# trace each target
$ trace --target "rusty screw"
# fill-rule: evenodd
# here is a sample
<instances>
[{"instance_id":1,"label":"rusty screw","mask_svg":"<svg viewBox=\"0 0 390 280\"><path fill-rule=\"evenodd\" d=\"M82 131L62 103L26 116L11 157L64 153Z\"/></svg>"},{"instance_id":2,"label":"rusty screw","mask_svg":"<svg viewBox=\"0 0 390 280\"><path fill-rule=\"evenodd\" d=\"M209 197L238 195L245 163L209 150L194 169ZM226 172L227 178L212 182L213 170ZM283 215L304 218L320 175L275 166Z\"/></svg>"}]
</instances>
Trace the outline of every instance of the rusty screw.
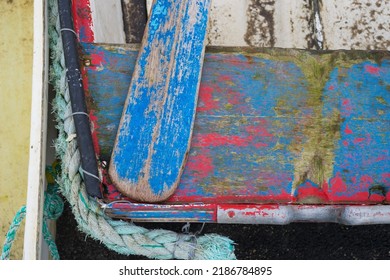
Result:
<instances>
[{"instance_id":1,"label":"rusty screw","mask_svg":"<svg viewBox=\"0 0 390 280\"><path fill-rule=\"evenodd\" d=\"M89 59L84 59L84 65L85 67L89 67L91 64L91 60Z\"/></svg>"}]
</instances>

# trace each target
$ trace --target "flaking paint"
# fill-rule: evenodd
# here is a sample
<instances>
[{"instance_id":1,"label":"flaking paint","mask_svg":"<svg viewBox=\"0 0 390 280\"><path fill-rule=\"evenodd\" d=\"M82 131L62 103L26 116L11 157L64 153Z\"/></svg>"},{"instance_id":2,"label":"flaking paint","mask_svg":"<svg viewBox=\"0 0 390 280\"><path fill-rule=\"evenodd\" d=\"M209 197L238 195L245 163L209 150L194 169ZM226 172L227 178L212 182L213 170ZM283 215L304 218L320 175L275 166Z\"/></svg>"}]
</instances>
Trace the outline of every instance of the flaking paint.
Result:
<instances>
[{"instance_id":1,"label":"flaking paint","mask_svg":"<svg viewBox=\"0 0 390 280\"><path fill-rule=\"evenodd\" d=\"M253 90L263 92L265 88L272 92L272 83L262 84L257 82L266 74L257 69L253 75L248 75L247 69L250 65L263 68L267 65L267 60L277 59L273 67L267 67L268 73L279 75L280 83L286 79L291 71L283 70L283 65L300 65L296 69L301 69L309 64L301 63L301 59L315 64L317 60L306 57L314 54L304 54L299 51L266 50L260 54L248 52L243 55L239 54L210 52L206 55L205 72L201 88L206 89L207 100L215 105L208 110L198 110L192 147L189 157L189 163L194 159L195 164L189 164L185 171L179 188L169 201L175 203L207 202L212 203L217 202L280 203L284 202L301 203L381 203L388 200L390 194L382 195L378 190L377 184L373 181L374 190L367 189L370 175L365 179L366 185L361 185L360 189L355 188L343 178L343 171L336 171L332 168L324 171L325 160L314 153L308 157L311 170L305 177L305 169L301 169L303 176L294 192L291 187L294 177L294 161L299 160L302 149L312 135L304 129L320 131L322 136L318 138L323 146L312 144L313 152L321 151L333 153L332 157L340 153L340 144L354 145L353 140L358 139L357 145L372 143L376 139L366 133L358 137L354 136L358 129L345 122L345 115L364 121L361 115L354 115L354 109L353 98L333 98L346 88L365 90L365 84L359 79L351 80L348 76L356 71L357 67L378 80L370 80L378 84L387 70L386 59L382 60L380 54L345 53L341 52L327 55L321 63L329 62L333 65L329 74L318 66L308 67L305 71L316 69L320 76L303 73L298 80L300 85L311 78L314 82L318 77L323 78L322 89L318 86L314 95L306 99L304 91L298 86L300 94L295 101L297 105L291 104L289 96L275 100L276 110L265 110L261 108L272 108L267 101L253 94ZM244 73L249 77L255 77L251 85L252 91L243 91L244 99L249 104L231 104L221 96L228 95L229 89L233 87L235 92L249 81L234 80L240 73ZM379 161L387 162L389 158L382 155L363 160L365 166ZM277 163L288 164L286 171L275 172L275 166L270 165L270 157ZM365 65L381 68L379 77L365 71ZM386 106L387 99L381 95L375 95L373 99L380 106ZM390 181L382 171L378 176L385 187ZM285 140L286 124L289 120L294 120L294 126L288 123L290 140ZM250 152L245 161L240 159L243 151ZM202 171L201 162L198 158L210 163ZM246 107L246 114L242 115L236 106ZM322 129L329 127L330 135L323 135ZM228 173L220 169L226 160ZM260 153L261 149L269 150L268 157ZM211 68L227 62L228 67ZM380 85L382 89L386 89L387 84L386 79ZM106 74L109 72L99 72L91 70L91 74ZM255 147L256 141L269 145ZM110 63L108 50L104 50L106 59ZM264 167L260 169L252 168L251 164ZM204 103L200 101L198 109L204 107ZM341 136L331 138L332 132ZM199 142L205 134L207 141ZM353 138L341 139L344 134ZM291 153L288 158L285 153L286 149ZM339 104L335 107L334 100L339 100ZM261 105L252 108L253 102ZM237 140L240 146L232 145ZM356 183L362 176L354 178ZM224 136L228 141L220 141ZM114 60L123 62L119 57ZM116 195L109 198L121 198ZM106 116L100 115L103 121ZM221 69L229 69L228 73ZM96 46L98 52L102 49ZM282 87L282 93L287 91ZM125 71L120 68L119 73ZM310 80L306 85L310 87ZM384 118L384 114L377 117ZM213 132L216 137L213 141ZM200 100L203 93L201 89ZM321 123L316 118L322 119Z\"/></svg>"}]
</instances>

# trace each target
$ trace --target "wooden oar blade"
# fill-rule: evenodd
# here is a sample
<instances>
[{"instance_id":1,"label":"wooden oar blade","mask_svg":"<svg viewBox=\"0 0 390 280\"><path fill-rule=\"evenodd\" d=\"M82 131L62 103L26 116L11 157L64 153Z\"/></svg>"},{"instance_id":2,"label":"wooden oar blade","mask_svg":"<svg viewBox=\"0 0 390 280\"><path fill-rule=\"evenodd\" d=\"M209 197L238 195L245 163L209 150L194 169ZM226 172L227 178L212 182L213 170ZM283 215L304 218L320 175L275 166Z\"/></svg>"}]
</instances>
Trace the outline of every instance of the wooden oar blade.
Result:
<instances>
[{"instance_id":1,"label":"wooden oar blade","mask_svg":"<svg viewBox=\"0 0 390 280\"><path fill-rule=\"evenodd\" d=\"M180 1L166 0L157 0L154 5L145 32L142 45L133 76L118 132L111 160L109 173L112 180L119 190L135 200L153 202L165 200L174 192L179 182L189 150L196 108L205 46L205 42L210 0L195 1L191 0Z\"/></svg>"}]
</instances>

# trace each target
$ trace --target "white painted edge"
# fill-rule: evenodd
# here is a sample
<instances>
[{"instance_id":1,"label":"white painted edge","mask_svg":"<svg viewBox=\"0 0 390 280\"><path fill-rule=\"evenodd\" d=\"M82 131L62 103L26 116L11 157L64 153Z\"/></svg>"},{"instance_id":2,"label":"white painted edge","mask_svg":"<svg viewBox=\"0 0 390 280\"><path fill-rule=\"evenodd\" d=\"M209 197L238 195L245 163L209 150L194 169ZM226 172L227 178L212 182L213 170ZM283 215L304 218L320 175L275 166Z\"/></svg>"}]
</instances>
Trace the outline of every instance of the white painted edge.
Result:
<instances>
[{"instance_id":1,"label":"white painted edge","mask_svg":"<svg viewBox=\"0 0 390 280\"><path fill-rule=\"evenodd\" d=\"M31 122L30 135L30 148L27 193L26 217L23 254L23 259L34 260L41 258L42 242L42 225L43 213L44 191L46 184L45 176L46 154L46 135L47 113L48 77L48 53L47 10L47 0L34 0L34 31L32 85Z\"/></svg>"},{"instance_id":2,"label":"white painted edge","mask_svg":"<svg viewBox=\"0 0 390 280\"><path fill-rule=\"evenodd\" d=\"M146 0L147 14L149 16L151 11L152 5L154 0Z\"/></svg>"},{"instance_id":3,"label":"white painted edge","mask_svg":"<svg viewBox=\"0 0 390 280\"><path fill-rule=\"evenodd\" d=\"M126 38L124 30L123 15L121 1L119 0L91 0L90 3L92 18L92 26L94 34L94 43L102 43L125 44L126 42Z\"/></svg>"},{"instance_id":4,"label":"white painted edge","mask_svg":"<svg viewBox=\"0 0 390 280\"><path fill-rule=\"evenodd\" d=\"M269 224L284 225L295 222L311 222L316 223L329 222L350 225L390 224L390 205L279 205L259 205L249 206L247 207L240 207L238 208L226 206L218 206L217 213L217 223L238 224Z\"/></svg>"}]
</instances>

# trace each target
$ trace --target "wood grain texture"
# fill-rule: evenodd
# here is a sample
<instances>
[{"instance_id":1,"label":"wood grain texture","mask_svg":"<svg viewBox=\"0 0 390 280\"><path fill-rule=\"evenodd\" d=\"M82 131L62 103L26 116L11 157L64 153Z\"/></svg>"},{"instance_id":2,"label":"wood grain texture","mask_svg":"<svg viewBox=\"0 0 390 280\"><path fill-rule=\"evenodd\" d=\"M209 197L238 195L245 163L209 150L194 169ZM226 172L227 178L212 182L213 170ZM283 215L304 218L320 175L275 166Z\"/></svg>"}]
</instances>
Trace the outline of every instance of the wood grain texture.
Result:
<instances>
[{"instance_id":1,"label":"wood grain texture","mask_svg":"<svg viewBox=\"0 0 390 280\"><path fill-rule=\"evenodd\" d=\"M371 50L390 50L390 26L389 22L390 14L390 0L361 0L343 1L331 0L329 1L322 1L321 9L320 13L322 18L324 29L325 45L326 49L348 49Z\"/></svg>"},{"instance_id":2,"label":"wood grain texture","mask_svg":"<svg viewBox=\"0 0 390 280\"><path fill-rule=\"evenodd\" d=\"M91 4L90 0L81 0L77 1L72 1L72 14L74 29L78 36L78 40L81 42L86 42L90 43L94 42L95 38L93 27L92 13L91 8Z\"/></svg>"},{"instance_id":3,"label":"wood grain texture","mask_svg":"<svg viewBox=\"0 0 390 280\"><path fill-rule=\"evenodd\" d=\"M49 63L48 36L45 26L47 25L47 6L44 0L39 0L33 2L33 36L34 36L31 68L32 72L31 104L29 156L28 170L26 215L23 248L23 259L28 260L39 260L44 253L42 225L43 225L44 200L46 185L45 169L46 165L47 130L48 108ZM24 96L29 94L28 91L23 89L21 95L17 94L19 84L27 85L29 83L23 77L29 74L22 69L18 69L24 74L14 79L10 79L7 81L15 83L11 89L16 92L7 91L7 83L2 83L2 88L3 92L12 92L12 96L5 96L1 94L2 100L6 100L4 104L9 107L13 98L19 102L27 102ZM17 166L19 170L14 174L10 170L5 177L2 176L6 192L8 184L15 188L19 182L8 182L7 176L22 177L24 165L22 161L22 156L11 155L2 153L7 160L9 167L13 169ZM13 25L14 38L18 36L18 26L24 24L24 20L29 17L27 12L28 6L19 4L14 3L18 10L9 11L3 10L8 15L2 19L6 20L12 15L16 17L19 13L17 24ZM7 120L8 125L12 125L14 119L24 117L24 113L13 111L13 117ZM30 57L29 55L20 55L12 60L12 63L18 63L18 59L23 58L24 62L20 61L21 65L26 64ZM13 40L10 36L6 36L7 40L4 47L8 46L8 50L11 50L15 55L19 53L10 45ZM21 130L23 126L22 118L14 124L14 130ZM11 139L14 138L6 130L7 126L2 126L1 131ZM27 36L27 27L32 23L28 22L25 27L20 29L24 36ZM2 219L7 219L7 212L3 212L3 207L0 207ZM12 145L14 145L23 151L18 141L13 141ZM8 20L7 23L0 21L4 27L13 22ZM29 48L29 44L26 42L19 45L24 45L23 48ZM1 52L2 57L8 57L9 54ZM19 207L16 199L11 202ZM2 114L8 112L1 107ZM2 145L8 145L7 141L2 141ZM7 203L0 200L1 204L7 206ZM2 64L10 67L14 64ZM7 193L10 198L12 198L11 194ZM19 162L13 162L16 158ZM8 208L11 208L11 204L8 204ZM1 77L6 79L7 75ZM10 59L14 58L11 54ZM18 196L22 196L19 192ZM14 249L18 249L17 245Z\"/></svg>"},{"instance_id":4,"label":"wood grain texture","mask_svg":"<svg viewBox=\"0 0 390 280\"><path fill-rule=\"evenodd\" d=\"M238 203L363 204L386 203L390 201L390 183L389 178L390 158L389 153L390 126L389 122L390 62L387 52L372 53L353 51L323 53L319 54L303 51L275 49L209 49L206 53L193 136L188 160L179 187L167 203L181 204L192 203ZM98 135L102 159L109 159L114 140L112 134L118 126L137 51L137 47L118 47L83 44L84 56L96 58L87 70L95 115L99 124ZM107 182L106 197L109 201L126 199L117 191L115 186Z\"/></svg>"},{"instance_id":5,"label":"wood grain texture","mask_svg":"<svg viewBox=\"0 0 390 280\"><path fill-rule=\"evenodd\" d=\"M123 113L110 163L109 173L119 190L133 199L150 202L164 200L171 196L178 185L190 145L204 55L205 40L210 2L209 0L187 1L159 0L154 2L151 15L149 19L131 82L128 96Z\"/></svg>"},{"instance_id":6,"label":"wood grain texture","mask_svg":"<svg viewBox=\"0 0 390 280\"><path fill-rule=\"evenodd\" d=\"M146 0L121 0L122 6L123 15L124 29L126 36L126 43L140 43L142 39L147 20L146 9Z\"/></svg>"},{"instance_id":7,"label":"wood grain texture","mask_svg":"<svg viewBox=\"0 0 390 280\"><path fill-rule=\"evenodd\" d=\"M390 36L388 20L390 13L390 0L358 0L344 1L330 0L326 1L316 0L288 1L282 0L212 0L210 15L210 27L207 35L208 45L213 46L237 46L270 47L337 50L342 49L377 50L390 50ZM135 13L128 10L124 10L125 23L131 21L131 28L135 27L139 20L138 15L143 16L143 13ZM144 2L139 0L121 0L133 4L125 4L129 7L139 8L137 2ZM74 4L87 6L89 1L81 0L82 4ZM147 7L151 6L152 0L147 0ZM89 13L84 10L80 15L84 16ZM86 20L79 23L88 24ZM84 25L86 31L89 25ZM129 20L128 12L132 15ZM107 40L105 43L114 43ZM138 29L144 29L140 25Z\"/></svg>"},{"instance_id":8,"label":"wood grain texture","mask_svg":"<svg viewBox=\"0 0 390 280\"><path fill-rule=\"evenodd\" d=\"M99 43L103 43L107 42L119 44L123 44L126 43L126 39L124 30L123 13L122 9L121 0L90 0L92 20L92 24L94 33L94 42Z\"/></svg>"}]
</instances>

